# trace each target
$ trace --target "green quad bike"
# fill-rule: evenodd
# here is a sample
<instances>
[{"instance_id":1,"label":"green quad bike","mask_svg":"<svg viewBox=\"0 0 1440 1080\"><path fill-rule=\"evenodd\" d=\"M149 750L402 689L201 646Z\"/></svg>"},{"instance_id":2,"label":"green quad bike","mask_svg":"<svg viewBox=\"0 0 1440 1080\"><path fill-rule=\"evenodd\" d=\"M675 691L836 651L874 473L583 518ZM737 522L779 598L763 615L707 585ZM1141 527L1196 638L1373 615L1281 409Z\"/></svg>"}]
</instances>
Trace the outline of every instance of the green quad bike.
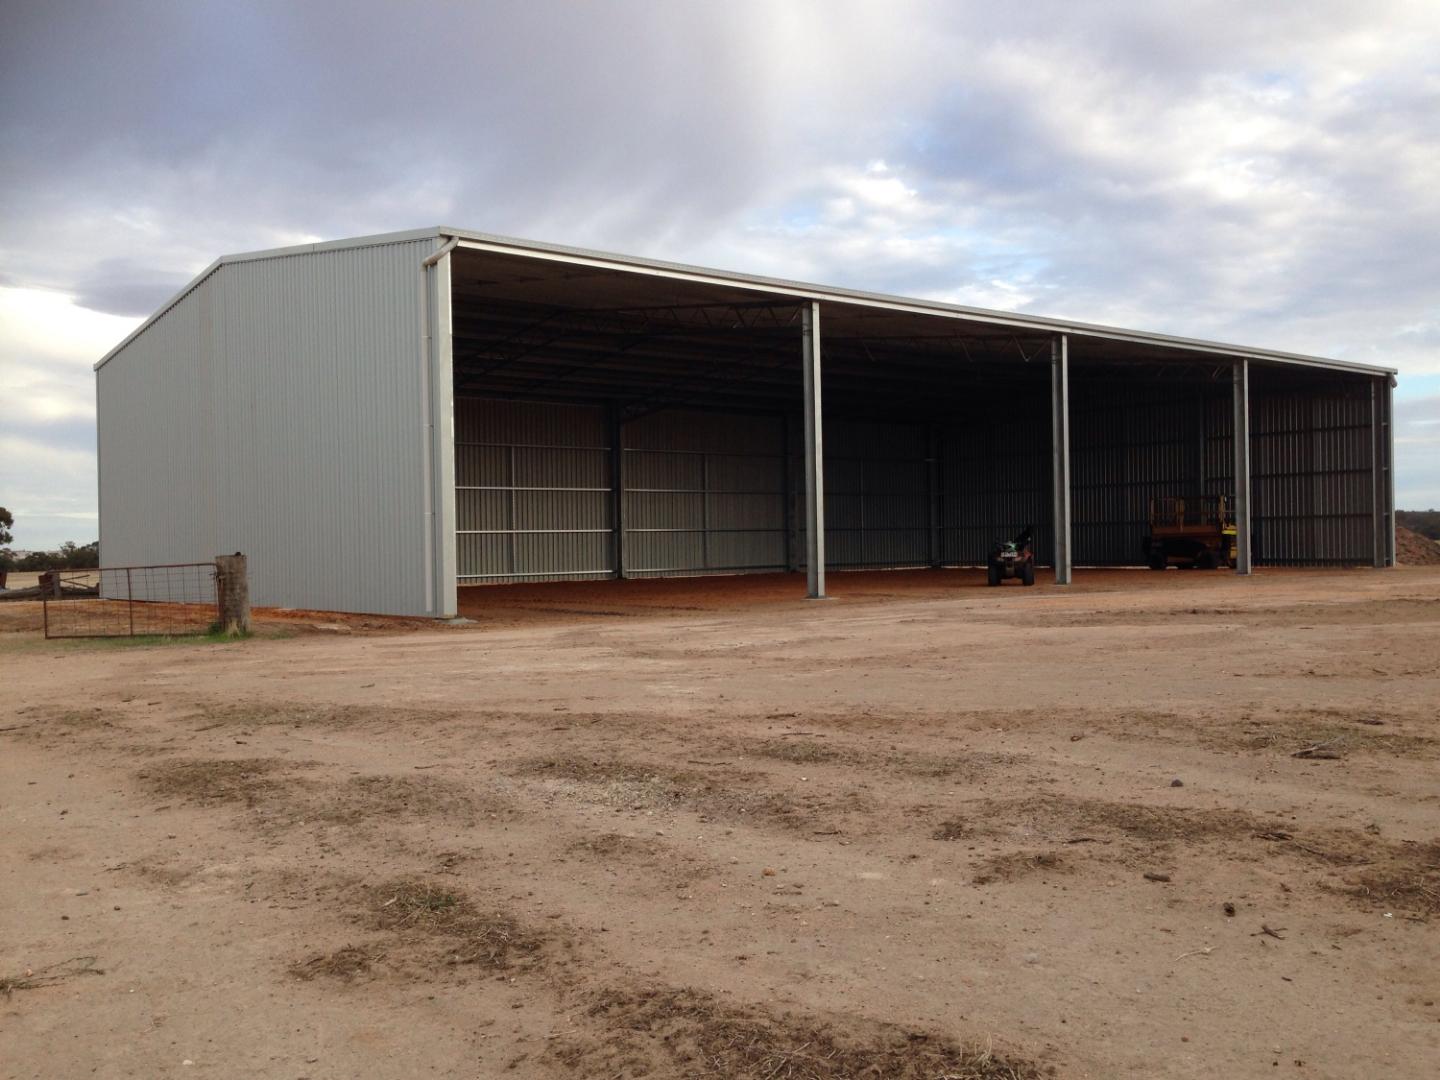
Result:
<instances>
[{"instance_id":1,"label":"green quad bike","mask_svg":"<svg viewBox=\"0 0 1440 1080\"><path fill-rule=\"evenodd\" d=\"M1033 586L1035 579L1035 574L1032 527L1028 526L1011 541L998 541L987 558L987 585L998 586L1006 579L1019 579L1024 586Z\"/></svg>"}]
</instances>

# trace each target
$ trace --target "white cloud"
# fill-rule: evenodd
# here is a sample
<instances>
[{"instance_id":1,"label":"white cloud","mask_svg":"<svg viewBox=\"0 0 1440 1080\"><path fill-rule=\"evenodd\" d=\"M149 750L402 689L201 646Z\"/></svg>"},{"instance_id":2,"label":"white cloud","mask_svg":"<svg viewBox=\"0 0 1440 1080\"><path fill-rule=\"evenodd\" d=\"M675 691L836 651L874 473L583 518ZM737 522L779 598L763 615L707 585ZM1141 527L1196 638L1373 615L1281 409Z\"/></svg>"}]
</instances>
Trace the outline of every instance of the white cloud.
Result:
<instances>
[{"instance_id":1,"label":"white cloud","mask_svg":"<svg viewBox=\"0 0 1440 1080\"><path fill-rule=\"evenodd\" d=\"M44 290L0 287L0 404L0 503L15 513L15 546L22 548L50 548L65 540L88 541L96 537L96 467L94 447L94 377L91 365L138 324L138 319L116 317L77 307L68 296Z\"/></svg>"}]
</instances>

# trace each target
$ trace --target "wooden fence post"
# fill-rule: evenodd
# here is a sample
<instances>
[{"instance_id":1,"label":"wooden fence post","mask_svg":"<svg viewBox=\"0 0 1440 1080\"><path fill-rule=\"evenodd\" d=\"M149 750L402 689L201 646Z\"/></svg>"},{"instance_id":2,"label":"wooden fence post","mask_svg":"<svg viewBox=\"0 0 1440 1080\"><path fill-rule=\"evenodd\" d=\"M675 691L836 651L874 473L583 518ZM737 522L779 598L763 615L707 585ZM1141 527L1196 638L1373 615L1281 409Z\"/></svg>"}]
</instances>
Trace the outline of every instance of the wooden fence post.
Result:
<instances>
[{"instance_id":1,"label":"wooden fence post","mask_svg":"<svg viewBox=\"0 0 1440 1080\"><path fill-rule=\"evenodd\" d=\"M238 552L232 555L217 556L215 560L216 572L216 592L218 621L222 634L238 636L249 633L250 610L246 556Z\"/></svg>"}]
</instances>

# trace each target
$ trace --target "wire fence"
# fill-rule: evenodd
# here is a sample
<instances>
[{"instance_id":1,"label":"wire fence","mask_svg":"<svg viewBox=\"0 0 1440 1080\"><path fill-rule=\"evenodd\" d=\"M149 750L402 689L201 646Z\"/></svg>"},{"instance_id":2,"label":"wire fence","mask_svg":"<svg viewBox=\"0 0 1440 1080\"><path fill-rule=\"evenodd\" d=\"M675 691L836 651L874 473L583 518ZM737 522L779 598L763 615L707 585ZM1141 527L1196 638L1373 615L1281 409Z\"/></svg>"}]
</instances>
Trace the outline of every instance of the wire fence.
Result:
<instances>
[{"instance_id":1,"label":"wire fence","mask_svg":"<svg viewBox=\"0 0 1440 1080\"><path fill-rule=\"evenodd\" d=\"M206 633L218 622L216 564L208 562L184 564L107 568L87 572L95 583L82 588L62 581L44 596L44 634L46 638L78 638L197 635Z\"/></svg>"}]
</instances>

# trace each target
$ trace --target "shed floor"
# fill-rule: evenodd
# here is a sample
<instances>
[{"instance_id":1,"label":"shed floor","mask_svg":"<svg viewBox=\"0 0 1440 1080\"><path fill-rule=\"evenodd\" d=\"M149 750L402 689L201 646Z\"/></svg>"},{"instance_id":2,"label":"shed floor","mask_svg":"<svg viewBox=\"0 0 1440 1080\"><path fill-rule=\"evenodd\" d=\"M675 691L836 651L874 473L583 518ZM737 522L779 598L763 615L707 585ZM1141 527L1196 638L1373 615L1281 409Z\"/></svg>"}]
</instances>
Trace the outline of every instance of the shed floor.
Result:
<instances>
[{"instance_id":1,"label":"shed floor","mask_svg":"<svg viewBox=\"0 0 1440 1080\"><path fill-rule=\"evenodd\" d=\"M567 581L461 586L457 604L461 617L494 619L498 615L556 614L591 615L701 611L809 604L803 572L623 580ZM998 603L1039 602L1074 594L1117 591L1164 595L1223 585L1241 587L1247 583L1233 572L1168 570L1162 573L1135 568L1076 569L1072 586L1056 587L1049 568L1038 569L1036 586L1028 589L1012 581L990 591L983 568L833 571L827 575L827 592L831 602L860 603L890 600L939 598L959 594L970 602L992 594ZM1352 577L1365 569L1319 569L1263 568L1251 580L1301 585L1308 589L1328 577Z\"/></svg>"}]
</instances>

